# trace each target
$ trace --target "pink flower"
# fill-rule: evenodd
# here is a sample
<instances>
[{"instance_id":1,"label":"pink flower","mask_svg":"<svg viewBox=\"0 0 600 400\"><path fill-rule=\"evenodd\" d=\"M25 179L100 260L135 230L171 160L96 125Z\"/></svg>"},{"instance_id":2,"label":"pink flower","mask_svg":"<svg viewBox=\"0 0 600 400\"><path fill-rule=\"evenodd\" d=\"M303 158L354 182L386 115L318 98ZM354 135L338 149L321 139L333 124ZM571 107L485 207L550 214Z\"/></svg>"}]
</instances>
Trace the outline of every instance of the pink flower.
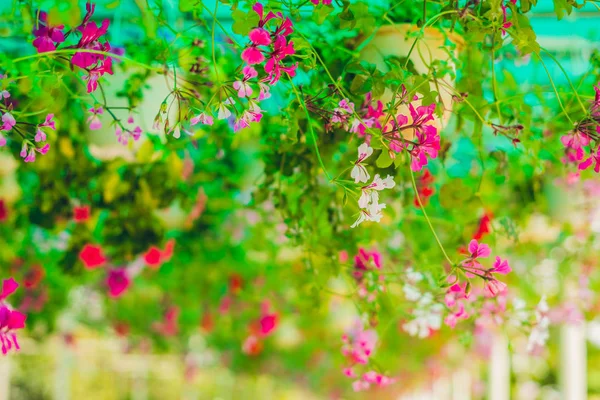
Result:
<instances>
[{"instance_id":1,"label":"pink flower","mask_svg":"<svg viewBox=\"0 0 600 400\"><path fill-rule=\"evenodd\" d=\"M56 44L64 42L65 38L62 29L64 29L64 25L52 26L47 24L47 12L40 12L39 19L39 27L33 31L34 36L36 37L33 42L34 47L36 47L38 53L52 51L56 49Z\"/></svg>"},{"instance_id":2,"label":"pink flower","mask_svg":"<svg viewBox=\"0 0 600 400\"><path fill-rule=\"evenodd\" d=\"M97 130L101 128L102 127L102 123L99 118L98 115L102 115L103 113L103 108L101 107L93 107L88 110L90 111L92 115L88 117L87 122L89 124L89 128L92 130Z\"/></svg>"},{"instance_id":3,"label":"pink flower","mask_svg":"<svg viewBox=\"0 0 600 400\"><path fill-rule=\"evenodd\" d=\"M131 280L127 273L126 269L123 268L119 269L111 269L108 273L106 283L109 289L109 295L113 298L117 298L121 296L127 290L131 283Z\"/></svg>"},{"instance_id":4,"label":"pink flower","mask_svg":"<svg viewBox=\"0 0 600 400\"><path fill-rule=\"evenodd\" d=\"M180 311L179 307L173 306L167 309L163 318L163 321L154 324L153 328L158 332L165 336L174 336L178 334L179 330L179 326L178 322Z\"/></svg>"},{"instance_id":5,"label":"pink flower","mask_svg":"<svg viewBox=\"0 0 600 400\"><path fill-rule=\"evenodd\" d=\"M84 263L85 268L90 269L98 268L104 264L107 260L103 253L101 246L95 246L90 244L86 244L80 252L79 255L80 260Z\"/></svg>"},{"instance_id":6,"label":"pink flower","mask_svg":"<svg viewBox=\"0 0 600 400\"><path fill-rule=\"evenodd\" d=\"M0 130L6 131L10 131L16 124L16 121L12 115L8 112L7 112L2 115L2 125L0 128Z\"/></svg>"},{"instance_id":7,"label":"pink flower","mask_svg":"<svg viewBox=\"0 0 600 400\"><path fill-rule=\"evenodd\" d=\"M214 119L213 121L213 117L203 112L203 113L200 114L190 119L190 125L193 126L199 123L201 123L207 125L213 125Z\"/></svg>"},{"instance_id":8,"label":"pink flower","mask_svg":"<svg viewBox=\"0 0 600 400\"><path fill-rule=\"evenodd\" d=\"M258 75L256 70L250 66L245 66L243 69L243 73L244 75L242 80L235 81L233 84L234 89L238 90L238 96L242 98L249 97L252 93L252 89L247 82L249 80L256 77Z\"/></svg>"},{"instance_id":9,"label":"pink flower","mask_svg":"<svg viewBox=\"0 0 600 400\"><path fill-rule=\"evenodd\" d=\"M311 0L311 1L314 5L318 5L320 3L324 5L331 5L332 0Z\"/></svg>"},{"instance_id":10,"label":"pink flower","mask_svg":"<svg viewBox=\"0 0 600 400\"><path fill-rule=\"evenodd\" d=\"M263 28L259 27L250 31L249 36L250 41L256 46L262 45L263 46L267 46L271 44L271 37L268 31Z\"/></svg>"},{"instance_id":11,"label":"pink flower","mask_svg":"<svg viewBox=\"0 0 600 400\"><path fill-rule=\"evenodd\" d=\"M11 278L3 280L2 289L0 293L0 302L4 301L7 297L14 293L19 286L19 285L11 276Z\"/></svg>"},{"instance_id":12,"label":"pink flower","mask_svg":"<svg viewBox=\"0 0 600 400\"><path fill-rule=\"evenodd\" d=\"M496 256L496 259L492 269L489 271L491 272L505 275L511 272L512 270L507 260L502 260L500 257Z\"/></svg>"},{"instance_id":13,"label":"pink flower","mask_svg":"<svg viewBox=\"0 0 600 400\"><path fill-rule=\"evenodd\" d=\"M263 345L259 338L254 335L251 335L247 337L242 346L242 352L247 355L255 356L261 353L263 348Z\"/></svg>"},{"instance_id":14,"label":"pink flower","mask_svg":"<svg viewBox=\"0 0 600 400\"><path fill-rule=\"evenodd\" d=\"M475 259L480 258L484 258L488 257L491 253L491 251L488 245L484 244L480 244L476 241L478 240L472 239L468 246L468 250L471 254L471 258Z\"/></svg>"},{"instance_id":15,"label":"pink flower","mask_svg":"<svg viewBox=\"0 0 600 400\"><path fill-rule=\"evenodd\" d=\"M356 392L364 391L369 389L370 388L370 384L368 382L361 380L357 380L352 383L353 390Z\"/></svg>"},{"instance_id":16,"label":"pink flower","mask_svg":"<svg viewBox=\"0 0 600 400\"><path fill-rule=\"evenodd\" d=\"M592 150L592 152L588 158L581 163L579 164L578 169L580 170L584 170L588 168L593 164L594 164L594 170L596 173L600 173L600 146L596 149L595 154Z\"/></svg>"},{"instance_id":17,"label":"pink flower","mask_svg":"<svg viewBox=\"0 0 600 400\"><path fill-rule=\"evenodd\" d=\"M20 350L16 335L13 331L24 328L25 326L26 316L19 312L11 309L6 305L4 304L4 300L10 295L15 292L19 285L12 277L3 281L2 290L0 293L0 341L3 355L6 355L14 346L15 350Z\"/></svg>"},{"instance_id":18,"label":"pink flower","mask_svg":"<svg viewBox=\"0 0 600 400\"><path fill-rule=\"evenodd\" d=\"M561 141L566 148L571 148L576 150L586 146L590 144L590 137L586 134L582 132L578 131L574 131L571 135L565 135L561 137Z\"/></svg>"},{"instance_id":19,"label":"pink flower","mask_svg":"<svg viewBox=\"0 0 600 400\"><path fill-rule=\"evenodd\" d=\"M251 65L255 64L259 64L263 62L265 58L264 54L260 50L253 46L250 46L243 51L241 55L242 60Z\"/></svg>"},{"instance_id":20,"label":"pink flower","mask_svg":"<svg viewBox=\"0 0 600 400\"><path fill-rule=\"evenodd\" d=\"M88 70L88 75L83 77L87 82L87 92L90 93L94 92L98 86L98 79L106 73L110 75L114 74L113 73L112 68L112 58L106 58L101 65L97 65L95 68Z\"/></svg>"},{"instance_id":21,"label":"pink flower","mask_svg":"<svg viewBox=\"0 0 600 400\"><path fill-rule=\"evenodd\" d=\"M377 333L373 330L364 330L362 322L358 319L352 328L342 337L343 343L342 350L342 354L347 357L349 362L352 364L367 364L369 358L372 354L377 342Z\"/></svg>"},{"instance_id":22,"label":"pink flower","mask_svg":"<svg viewBox=\"0 0 600 400\"><path fill-rule=\"evenodd\" d=\"M267 336L271 334L276 328L278 323L278 318L277 314L266 314L261 317L259 321L260 327L260 334L263 336Z\"/></svg>"},{"instance_id":23,"label":"pink flower","mask_svg":"<svg viewBox=\"0 0 600 400\"><path fill-rule=\"evenodd\" d=\"M486 279L484 288L485 290L485 294L490 297L494 297L501 293L503 293L506 289L507 285L504 283L495 279L496 278L492 278L487 280Z\"/></svg>"}]
</instances>

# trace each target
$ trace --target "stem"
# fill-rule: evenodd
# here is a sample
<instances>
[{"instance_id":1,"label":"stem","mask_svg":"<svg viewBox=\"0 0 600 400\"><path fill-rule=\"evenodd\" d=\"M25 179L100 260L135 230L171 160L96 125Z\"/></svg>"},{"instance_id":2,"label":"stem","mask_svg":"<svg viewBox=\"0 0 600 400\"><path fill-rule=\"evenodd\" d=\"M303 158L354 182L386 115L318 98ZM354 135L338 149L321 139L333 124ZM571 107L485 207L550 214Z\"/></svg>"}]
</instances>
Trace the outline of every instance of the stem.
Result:
<instances>
[{"instance_id":1,"label":"stem","mask_svg":"<svg viewBox=\"0 0 600 400\"><path fill-rule=\"evenodd\" d=\"M62 49L39 53L34 54L13 59L12 61L15 63L31 59L46 57L61 54L72 54L82 52L94 54L99 54L107 56L114 58L133 64L143 67L151 71L157 71L157 69L145 64L127 57L121 56L108 52L90 49L86 49L84 50L76 48L71 49Z\"/></svg>"},{"instance_id":2,"label":"stem","mask_svg":"<svg viewBox=\"0 0 600 400\"><path fill-rule=\"evenodd\" d=\"M333 180L327 171L320 154L317 143L317 139L311 124L311 118L305 103L301 98L299 94L297 89L292 81L291 77L287 74L288 79L292 86L294 92L299 102L302 106L306 114L307 119L308 127L311 133L316 154L320 165L323 171L330 182Z\"/></svg>"},{"instance_id":3,"label":"stem","mask_svg":"<svg viewBox=\"0 0 600 400\"><path fill-rule=\"evenodd\" d=\"M494 28L492 41L491 58L491 66L492 82L492 86L493 96L495 104L499 122L502 123L502 117L500 107L498 100L497 91L497 85L495 71L495 47L496 31Z\"/></svg>"},{"instance_id":4,"label":"stem","mask_svg":"<svg viewBox=\"0 0 600 400\"><path fill-rule=\"evenodd\" d=\"M433 235L440 249L444 256L451 266L455 264L453 262L449 257L446 252L439 238L436 233L434 228L427 214L419 195L415 180L414 173L410 165L410 156L407 152L409 163L408 163L411 179L412 185L418 202L425 219L428 224Z\"/></svg>"},{"instance_id":5,"label":"stem","mask_svg":"<svg viewBox=\"0 0 600 400\"><path fill-rule=\"evenodd\" d=\"M214 68L215 72L215 76L218 84L220 85L220 81L216 59L215 52L216 43L215 42L215 30L217 20L216 17L219 1L215 1L215 6L213 22L212 31L212 55Z\"/></svg>"},{"instance_id":6,"label":"stem","mask_svg":"<svg viewBox=\"0 0 600 400\"><path fill-rule=\"evenodd\" d=\"M555 94L556 94L557 100L563 112L571 124L574 125L574 123L565 109L559 94L551 76L551 75L542 58L540 54L536 52L537 53L535 53L549 78L550 82Z\"/></svg>"},{"instance_id":7,"label":"stem","mask_svg":"<svg viewBox=\"0 0 600 400\"><path fill-rule=\"evenodd\" d=\"M584 113L587 113L587 109L581 100L577 90L574 86L567 73L564 69L563 67L558 61L550 52L545 49L542 48L542 52L543 50L556 64L561 70L563 73L574 94L582 109Z\"/></svg>"}]
</instances>

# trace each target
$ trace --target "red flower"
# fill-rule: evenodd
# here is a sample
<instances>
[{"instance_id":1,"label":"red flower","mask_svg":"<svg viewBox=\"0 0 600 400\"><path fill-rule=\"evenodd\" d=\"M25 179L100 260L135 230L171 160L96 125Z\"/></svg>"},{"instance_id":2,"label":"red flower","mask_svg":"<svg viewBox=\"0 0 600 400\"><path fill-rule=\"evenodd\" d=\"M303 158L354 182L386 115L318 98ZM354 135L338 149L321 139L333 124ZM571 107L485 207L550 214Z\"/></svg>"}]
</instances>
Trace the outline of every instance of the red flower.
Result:
<instances>
[{"instance_id":1,"label":"red flower","mask_svg":"<svg viewBox=\"0 0 600 400\"><path fill-rule=\"evenodd\" d=\"M418 194L423 206L427 205L430 197L435 193L435 189L432 185L434 181L434 177L427 168L425 171L416 183ZM416 207L420 206L417 198L415 195L414 203Z\"/></svg>"},{"instance_id":2,"label":"red flower","mask_svg":"<svg viewBox=\"0 0 600 400\"><path fill-rule=\"evenodd\" d=\"M90 216L90 206L86 205L84 206L75 206L73 209L73 218L75 222L80 223L84 222L88 220Z\"/></svg>"},{"instance_id":3,"label":"red flower","mask_svg":"<svg viewBox=\"0 0 600 400\"><path fill-rule=\"evenodd\" d=\"M165 244L165 248L162 250L155 246L151 246L149 250L144 254L144 259L146 263L149 267L156 268L160 267L163 263L168 261L172 258L175 241L172 239Z\"/></svg>"},{"instance_id":4,"label":"red flower","mask_svg":"<svg viewBox=\"0 0 600 400\"><path fill-rule=\"evenodd\" d=\"M40 265L36 264L30 270L25 277L23 282L25 287L29 289L35 288L41 281L45 275L45 271Z\"/></svg>"},{"instance_id":5,"label":"red flower","mask_svg":"<svg viewBox=\"0 0 600 400\"><path fill-rule=\"evenodd\" d=\"M96 246L88 244L86 244L83 248L79 254L79 258L84 264L87 269L93 269L101 266L107 261L100 246Z\"/></svg>"},{"instance_id":6,"label":"red flower","mask_svg":"<svg viewBox=\"0 0 600 400\"><path fill-rule=\"evenodd\" d=\"M242 289L243 283L243 279L240 274L235 273L230 275L229 280L229 291L234 294L237 294Z\"/></svg>"},{"instance_id":7,"label":"red flower","mask_svg":"<svg viewBox=\"0 0 600 400\"><path fill-rule=\"evenodd\" d=\"M7 210L6 205L3 199L0 199L0 222L6 221L8 215L8 211Z\"/></svg>"},{"instance_id":8,"label":"red flower","mask_svg":"<svg viewBox=\"0 0 600 400\"><path fill-rule=\"evenodd\" d=\"M491 218L494 216L490 213L485 213L481 219L480 220L478 228L474 236L473 235L473 239L477 240L481 240L485 235L491 232Z\"/></svg>"}]
</instances>

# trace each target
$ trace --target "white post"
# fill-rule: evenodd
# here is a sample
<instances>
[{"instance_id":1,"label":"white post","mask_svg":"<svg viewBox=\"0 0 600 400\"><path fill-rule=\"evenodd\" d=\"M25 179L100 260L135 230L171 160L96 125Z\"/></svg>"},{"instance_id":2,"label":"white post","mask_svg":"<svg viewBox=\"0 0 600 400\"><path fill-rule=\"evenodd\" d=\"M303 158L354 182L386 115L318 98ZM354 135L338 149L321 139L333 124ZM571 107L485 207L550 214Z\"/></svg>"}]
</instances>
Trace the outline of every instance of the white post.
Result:
<instances>
[{"instance_id":1,"label":"white post","mask_svg":"<svg viewBox=\"0 0 600 400\"><path fill-rule=\"evenodd\" d=\"M0 355L0 400L9 400L10 384L10 371L11 355Z\"/></svg>"},{"instance_id":2,"label":"white post","mask_svg":"<svg viewBox=\"0 0 600 400\"><path fill-rule=\"evenodd\" d=\"M580 323L566 324L561 327L561 376L562 398L572 400L583 400L587 399L587 394L586 337L585 322Z\"/></svg>"},{"instance_id":3,"label":"white post","mask_svg":"<svg viewBox=\"0 0 600 400\"><path fill-rule=\"evenodd\" d=\"M71 370L73 361L72 350L70 346L65 343L65 339L61 336L57 338L57 342L55 350L55 363L54 386L54 400L69 400L71 397Z\"/></svg>"},{"instance_id":4,"label":"white post","mask_svg":"<svg viewBox=\"0 0 600 400\"><path fill-rule=\"evenodd\" d=\"M466 369L461 369L453 373L452 378L452 400L471 400L472 389L472 385L470 372Z\"/></svg>"},{"instance_id":5,"label":"white post","mask_svg":"<svg viewBox=\"0 0 600 400\"><path fill-rule=\"evenodd\" d=\"M489 377L488 379L489 385L488 400L510 400L510 357L507 340L505 336L501 334L498 334L494 336L492 344L491 356L489 362Z\"/></svg>"},{"instance_id":6,"label":"white post","mask_svg":"<svg viewBox=\"0 0 600 400\"><path fill-rule=\"evenodd\" d=\"M446 377L439 377L434 383L432 389L432 398L439 400L449 400L451 393L451 388L449 379Z\"/></svg>"},{"instance_id":7,"label":"white post","mask_svg":"<svg viewBox=\"0 0 600 400\"><path fill-rule=\"evenodd\" d=\"M144 355L135 356L133 355L129 357L135 357L136 363L134 362L135 368L132 374L132 394L131 398L134 400L148 400L148 374L149 376L148 366L151 362L148 356Z\"/></svg>"}]
</instances>

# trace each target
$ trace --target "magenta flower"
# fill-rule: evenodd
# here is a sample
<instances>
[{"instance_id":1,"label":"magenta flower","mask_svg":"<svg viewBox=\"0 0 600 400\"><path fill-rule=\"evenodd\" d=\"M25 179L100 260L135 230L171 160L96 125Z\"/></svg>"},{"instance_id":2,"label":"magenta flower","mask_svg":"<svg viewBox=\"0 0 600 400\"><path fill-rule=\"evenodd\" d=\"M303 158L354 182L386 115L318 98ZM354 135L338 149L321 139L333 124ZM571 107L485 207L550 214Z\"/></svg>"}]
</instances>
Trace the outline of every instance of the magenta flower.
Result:
<instances>
[{"instance_id":1,"label":"magenta flower","mask_svg":"<svg viewBox=\"0 0 600 400\"><path fill-rule=\"evenodd\" d=\"M15 292L19 285L12 277L3 281L2 290L0 293L0 342L3 354L5 355L14 347L16 351L20 349L15 332L14 331L25 327L26 315L11 309L3 302L8 296Z\"/></svg>"},{"instance_id":2,"label":"magenta flower","mask_svg":"<svg viewBox=\"0 0 600 400\"><path fill-rule=\"evenodd\" d=\"M496 256L496 259L494 263L493 268L489 271L491 272L505 275L511 272L512 270L509 264L508 265L508 260L502 260L500 257Z\"/></svg>"},{"instance_id":3,"label":"magenta flower","mask_svg":"<svg viewBox=\"0 0 600 400\"><path fill-rule=\"evenodd\" d=\"M92 113L92 115L88 117L87 122L89 124L89 128L92 130L97 130L101 128L102 127L102 123L99 118L98 115L102 115L103 114L103 110L102 106L97 108L93 107L88 110Z\"/></svg>"},{"instance_id":4,"label":"magenta flower","mask_svg":"<svg viewBox=\"0 0 600 400\"><path fill-rule=\"evenodd\" d=\"M595 154L592 150L592 152L588 158L581 163L579 165L578 169L580 170L584 170L588 168L593 164L594 164L594 170L596 173L600 173L600 146L596 149Z\"/></svg>"},{"instance_id":5,"label":"magenta flower","mask_svg":"<svg viewBox=\"0 0 600 400\"><path fill-rule=\"evenodd\" d=\"M129 287L131 283L131 280L125 268L119 269L113 269L109 271L107 276L106 283L109 289L109 295L113 298L117 298L124 294L124 293Z\"/></svg>"},{"instance_id":6,"label":"magenta flower","mask_svg":"<svg viewBox=\"0 0 600 400\"><path fill-rule=\"evenodd\" d=\"M10 93L6 90L2 90L1 92L0 90L0 99L8 99L10 97Z\"/></svg>"},{"instance_id":7,"label":"magenta flower","mask_svg":"<svg viewBox=\"0 0 600 400\"><path fill-rule=\"evenodd\" d=\"M473 259L490 257L491 251L488 245L484 244L480 244L476 241L478 240L472 239L468 246L468 251L470 252L472 260Z\"/></svg>"},{"instance_id":8,"label":"magenta flower","mask_svg":"<svg viewBox=\"0 0 600 400\"><path fill-rule=\"evenodd\" d=\"M326 5L331 5L332 0L311 0L311 2L315 5L321 4Z\"/></svg>"},{"instance_id":9,"label":"magenta flower","mask_svg":"<svg viewBox=\"0 0 600 400\"><path fill-rule=\"evenodd\" d=\"M262 52L258 48L254 46L250 46L243 51L241 55L242 60L249 64L249 65L258 64L262 63L265 59L265 57Z\"/></svg>"},{"instance_id":10,"label":"magenta flower","mask_svg":"<svg viewBox=\"0 0 600 400\"><path fill-rule=\"evenodd\" d=\"M36 37L33 42L34 48L35 46L39 54L40 53L56 50L56 44L64 42L65 38L62 29L64 29L64 25L52 26L47 24L47 12L40 12L39 21L39 27L33 31L34 36Z\"/></svg>"},{"instance_id":11,"label":"magenta flower","mask_svg":"<svg viewBox=\"0 0 600 400\"><path fill-rule=\"evenodd\" d=\"M494 297L502 293L506 290L507 286L506 284L494 278L490 278L485 281L484 290L485 288L485 294L489 297Z\"/></svg>"},{"instance_id":12,"label":"magenta flower","mask_svg":"<svg viewBox=\"0 0 600 400\"><path fill-rule=\"evenodd\" d=\"M272 40L269 32L263 28L259 27L253 29L249 34L249 38L252 43L256 46L267 46L271 44Z\"/></svg>"},{"instance_id":13,"label":"magenta flower","mask_svg":"<svg viewBox=\"0 0 600 400\"><path fill-rule=\"evenodd\" d=\"M90 93L94 92L98 86L97 80L106 73L110 75L114 74L113 73L112 68L112 58L106 58L101 65L99 65L94 68L89 70L87 76L84 76L84 80L87 80L87 92Z\"/></svg>"}]
</instances>

